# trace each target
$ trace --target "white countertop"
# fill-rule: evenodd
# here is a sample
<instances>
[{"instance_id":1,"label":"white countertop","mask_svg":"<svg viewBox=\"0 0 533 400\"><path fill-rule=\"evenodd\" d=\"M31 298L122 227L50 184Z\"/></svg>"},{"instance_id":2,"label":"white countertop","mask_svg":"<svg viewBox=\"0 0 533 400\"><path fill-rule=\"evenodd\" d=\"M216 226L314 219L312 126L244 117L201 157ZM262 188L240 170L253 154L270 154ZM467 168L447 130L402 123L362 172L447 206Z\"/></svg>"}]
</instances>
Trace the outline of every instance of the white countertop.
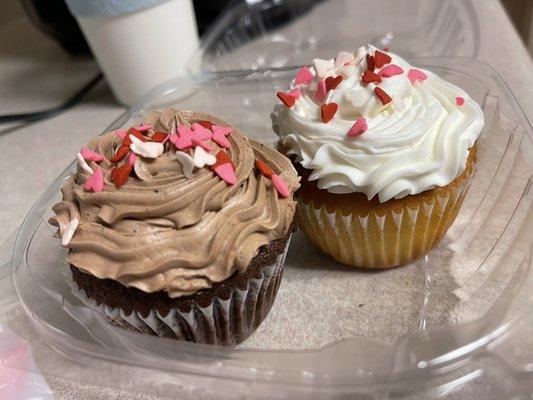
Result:
<instances>
[{"instance_id":1,"label":"white countertop","mask_svg":"<svg viewBox=\"0 0 533 400\"><path fill-rule=\"evenodd\" d=\"M44 121L21 126L0 126L0 170L4 172L0 187L0 195L4 203L0 213L0 243L20 224L29 209L43 190L72 160L74 155L90 138L104 129L126 109L115 102L106 83L101 83L83 103L56 117ZM0 27L0 113L31 111L59 104L75 92L99 72L93 60L73 58L65 54L60 47L37 31L18 9L12 21ZM531 59L499 2L495 0L472 0L479 16L481 31L481 45L478 58L494 67L501 75L529 115L533 113L533 65ZM54 379L48 381L58 399L161 399L154 397L98 388Z\"/></svg>"}]
</instances>

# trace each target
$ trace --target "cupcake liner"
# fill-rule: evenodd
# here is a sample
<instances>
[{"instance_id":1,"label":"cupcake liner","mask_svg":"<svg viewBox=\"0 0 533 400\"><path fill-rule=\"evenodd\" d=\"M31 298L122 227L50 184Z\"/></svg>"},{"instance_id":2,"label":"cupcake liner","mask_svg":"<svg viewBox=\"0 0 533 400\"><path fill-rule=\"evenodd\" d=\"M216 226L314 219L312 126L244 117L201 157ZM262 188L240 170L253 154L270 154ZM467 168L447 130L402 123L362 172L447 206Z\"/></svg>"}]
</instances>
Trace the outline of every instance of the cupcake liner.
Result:
<instances>
[{"instance_id":1,"label":"cupcake liner","mask_svg":"<svg viewBox=\"0 0 533 400\"><path fill-rule=\"evenodd\" d=\"M421 257L432 249L442 238L455 219L471 182L471 176L467 176L459 184L440 188L431 194L399 206L381 207L375 211L370 209L361 210L355 209L345 216L340 210L328 210L324 204L318 204L314 200L306 201L299 199L297 210L297 218L298 224L314 244L337 261L348 265L366 268L387 268L402 265Z\"/></svg>"},{"instance_id":2,"label":"cupcake liner","mask_svg":"<svg viewBox=\"0 0 533 400\"><path fill-rule=\"evenodd\" d=\"M232 287L227 299L214 296L210 304L201 306L195 302L186 313L173 307L167 315L162 315L158 310L151 310L146 317L137 311L133 311L128 315L122 308L113 308L104 304L99 304L85 293L72 278L72 274L69 268L66 278L66 283L70 286L72 294L79 299L86 305L102 313L113 323L127 329L164 337L168 337L200 343L231 345L238 344L244 340L255 330L268 314L276 296L282 277L285 258L291 238L288 239L283 253L277 256L275 264L261 268L259 277L250 279L247 283L245 288Z\"/></svg>"}]
</instances>

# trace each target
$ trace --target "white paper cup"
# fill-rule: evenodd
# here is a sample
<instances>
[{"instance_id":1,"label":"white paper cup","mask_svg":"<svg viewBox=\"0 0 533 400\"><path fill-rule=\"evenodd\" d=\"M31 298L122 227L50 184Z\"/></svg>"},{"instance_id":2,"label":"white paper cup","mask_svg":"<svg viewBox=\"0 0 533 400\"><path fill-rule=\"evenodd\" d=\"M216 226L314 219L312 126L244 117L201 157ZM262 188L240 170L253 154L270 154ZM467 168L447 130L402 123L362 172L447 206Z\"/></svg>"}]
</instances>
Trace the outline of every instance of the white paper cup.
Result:
<instances>
[{"instance_id":1,"label":"white paper cup","mask_svg":"<svg viewBox=\"0 0 533 400\"><path fill-rule=\"evenodd\" d=\"M105 0L98 1L98 6L92 9L87 5L75 0L69 0L70 9L76 18L84 34L118 101L125 105L131 105L158 84L184 74L187 62L198 47L199 42L192 0L170 0L162 2L158 0L137 0L133 2L113 2Z\"/></svg>"}]
</instances>

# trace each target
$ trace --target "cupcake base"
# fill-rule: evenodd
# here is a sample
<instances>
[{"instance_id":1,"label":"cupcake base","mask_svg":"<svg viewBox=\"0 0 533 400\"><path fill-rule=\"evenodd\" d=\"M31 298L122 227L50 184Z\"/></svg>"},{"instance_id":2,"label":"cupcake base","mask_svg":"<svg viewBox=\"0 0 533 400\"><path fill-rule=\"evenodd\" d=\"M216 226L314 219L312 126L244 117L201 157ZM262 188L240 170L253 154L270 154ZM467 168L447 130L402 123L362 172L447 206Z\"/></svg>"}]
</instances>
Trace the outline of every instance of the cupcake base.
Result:
<instances>
[{"instance_id":1,"label":"cupcake base","mask_svg":"<svg viewBox=\"0 0 533 400\"><path fill-rule=\"evenodd\" d=\"M101 312L113 323L128 329L160 336L202 343L225 345L236 345L251 335L268 314L276 296L282 278L284 261L288 249L291 233L284 237L273 241L261 248L258 254L251 262L246 271L234 274L223 282L215 283L211 289L201 291L193 295L177 298L170 298L165 292L147 293L135 288L129 288L113 280L107 279L99 279L83 272L74 266L70 265L71 279L66 279L71 288L72 293L88 306Z\"/></svg>"},{"instance_id":2,"label":"cupcake base","mask_svg":"<svg viewBox=\"0 0 533 400\"><path fill-rule=\"evenodd\" d=\"M302 185L297 194L298 199L297 216L298 224L314 245L338 261L351 266L376 269L388 268L402 265L415 260L428 253L443 237L455 219L469 187L475 168L476 150L474 146L470 151L466 167L462 174L448 185L432 189L416 195L410 195L400 199L394 199L381 203L375 198L368 200L365 195L360 193L344 194L333 194L317 188L316 182L306 180L310 172L297 164L296 168L302 177Z\"/></svg>"}]
</instances>

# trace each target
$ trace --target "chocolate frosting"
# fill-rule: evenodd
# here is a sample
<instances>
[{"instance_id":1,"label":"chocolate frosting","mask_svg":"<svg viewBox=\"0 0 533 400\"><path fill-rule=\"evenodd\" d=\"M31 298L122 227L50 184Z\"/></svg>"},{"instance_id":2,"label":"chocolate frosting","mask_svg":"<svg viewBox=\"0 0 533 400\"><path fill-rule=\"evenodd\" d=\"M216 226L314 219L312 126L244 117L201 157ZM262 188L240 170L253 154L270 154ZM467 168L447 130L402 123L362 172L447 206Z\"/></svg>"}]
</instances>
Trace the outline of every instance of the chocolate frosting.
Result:
<instances>
[{"instance_id":1,"label":"chocolate frosting","mask_svg":"<svg viewBox=\"0 0 533 400\"><path fill-rule=\"evenodd\" d=\"M72 219L77 218L80 224L69 244L68 262L87 273L102 279L108 278L149 293L164 290L173 298L193 294L199 290L211 287L213 283L225 280L237 270L244 271L261 246L286 235L293 219L296 204L292 197L284 198L278 195L270 180L261 174L254 166L255 159L262 160L285 181L292 193L299 187L299 179L289 160L276 151L244 136L233 126L234 132L228 136L231 146L227 151L235 168L237 183L229 186L207 167L196 169L190 178L184 177L181 165L168 142L166 152L156 159L146 159L139 157L135 165L135 171L123 187L117 188L110 180L110 171L115 165L109 161L122 140L113 132L94 138L89 144L89 148L104 155L105 159L98 163L90 162L91 168L102 168L105 176L105 189L96 193L84 189L83 184L90 176L80 168L68 180L62 189L63 200L52 208L57 215L51 219L61 236ZM207 120L221 126L230 126L223 121L203 113L170 109L162 112L153 112L143 121L159 131L169 132L174 124L189 126L199 120ZM208 142L214 147L218 148L214 142Z\"/></svg>"}]
</instances>

